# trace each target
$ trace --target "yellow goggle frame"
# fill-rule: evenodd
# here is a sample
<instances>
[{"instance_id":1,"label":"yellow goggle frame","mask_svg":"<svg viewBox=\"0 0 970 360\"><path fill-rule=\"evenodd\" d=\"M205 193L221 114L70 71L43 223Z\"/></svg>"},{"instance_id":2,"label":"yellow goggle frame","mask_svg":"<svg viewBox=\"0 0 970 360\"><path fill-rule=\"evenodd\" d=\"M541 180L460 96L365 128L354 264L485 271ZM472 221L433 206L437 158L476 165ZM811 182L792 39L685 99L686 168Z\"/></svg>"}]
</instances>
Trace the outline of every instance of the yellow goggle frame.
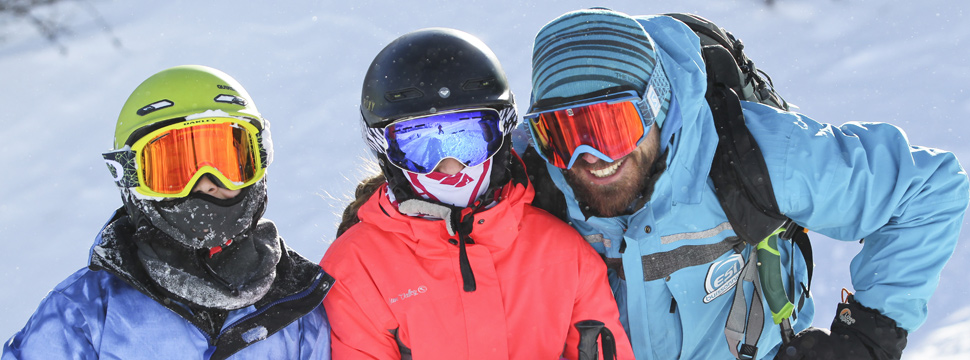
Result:
<instances>
[{"instance_id":1,"label":"yellow goggle frame","mask_svg":"<svg viewBox=\"0 0 970 360\"><path fill-rule=\"evenodd\" d=\"M268 154L262 145L261 130L247 120L233 117L205 117L180 122L158 128L141 137L130 146L103 154L106 163L118 187L133 188L142 195L161 198L175 198L187 196L199 179L206 174L210 174L219 180L223 186L231 190L238 190L259 181L265 174Z\"/></svg>"}]
</instances>

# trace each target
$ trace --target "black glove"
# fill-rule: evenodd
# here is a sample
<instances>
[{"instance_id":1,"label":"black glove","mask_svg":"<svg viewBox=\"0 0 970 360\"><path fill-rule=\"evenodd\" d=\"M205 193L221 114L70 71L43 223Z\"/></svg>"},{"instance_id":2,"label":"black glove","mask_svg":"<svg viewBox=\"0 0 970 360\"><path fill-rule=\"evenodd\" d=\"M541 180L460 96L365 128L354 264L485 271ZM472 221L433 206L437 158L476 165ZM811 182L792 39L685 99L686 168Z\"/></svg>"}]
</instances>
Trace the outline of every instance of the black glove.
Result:
<instances>
[{"instance_id":1,"label":"black glove","mask_svg":"<svg viewBox=\"0 0 970 360\"><path fill-rule=\"evenodd\" d=\"M882 360L899 359L907 342L907 331L896 326L895 321L875 310L863 306L854 300L853 296L849 295L846 303L839 304L837 314L829 330L811 327L800 332L787 345L783 345L775 357L776 360L815 359L877 359Z\"/></svg>"}]
</instances>

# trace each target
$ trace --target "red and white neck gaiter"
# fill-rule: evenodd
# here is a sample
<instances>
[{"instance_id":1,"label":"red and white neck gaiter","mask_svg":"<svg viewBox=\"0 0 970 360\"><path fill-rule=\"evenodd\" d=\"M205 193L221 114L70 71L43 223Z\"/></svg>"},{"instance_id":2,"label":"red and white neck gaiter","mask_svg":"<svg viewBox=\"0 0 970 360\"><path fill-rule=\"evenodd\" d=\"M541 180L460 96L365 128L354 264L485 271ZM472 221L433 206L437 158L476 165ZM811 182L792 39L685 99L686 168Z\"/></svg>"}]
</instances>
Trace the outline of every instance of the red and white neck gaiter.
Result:
<instances>
[{"instance_id":1,"label":"red and white neck gaiter","mask_svg":"<svg viewBox=\"0 0 970 360\"><path fill-rule=\"evenodd\" d=\"M492 168L492 159L488 159L481 164L473 167L466 167L454 175L450 175L439 172L432 172L428 174L418 174L404 171L415 194L424 199L434 200L443 203L461 207L471 206L476 200L486 192L489 186Z\"/></svg>"}]
</instances>

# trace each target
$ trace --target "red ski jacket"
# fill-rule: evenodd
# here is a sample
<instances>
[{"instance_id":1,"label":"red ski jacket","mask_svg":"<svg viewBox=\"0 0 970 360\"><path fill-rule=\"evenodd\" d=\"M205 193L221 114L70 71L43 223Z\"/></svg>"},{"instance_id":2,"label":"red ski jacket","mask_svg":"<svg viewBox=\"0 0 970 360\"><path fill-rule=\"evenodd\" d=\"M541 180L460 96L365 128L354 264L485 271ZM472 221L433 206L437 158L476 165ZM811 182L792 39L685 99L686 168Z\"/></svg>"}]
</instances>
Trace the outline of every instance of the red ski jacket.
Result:
<instances>
[{"instance_id":1,"label":"red ski jacket","mask_svg":"<svg viewBox=\"0 0 970 360\"><path fill-rule=\"evenodd\" d=\"M618 359L633 359L632 348L619 320L619 314L607 280L605 263L574 229L551 215L530 205L534 195L531 185L511 182L503 190L503 199L492 208L473 214L472 243L466 244L467 256L477 288L470 292L464 290L456 236L450 236L444 220L429 220L400 214L386 197L387 185L382 186L358 211L359 222L332 243L321 262L322 267L338 280L323 302L332 327L333 359L541 359L578 358L579 331L572 325L585 319L604 322L616 339Z\"/></svg>"}]
</instances>

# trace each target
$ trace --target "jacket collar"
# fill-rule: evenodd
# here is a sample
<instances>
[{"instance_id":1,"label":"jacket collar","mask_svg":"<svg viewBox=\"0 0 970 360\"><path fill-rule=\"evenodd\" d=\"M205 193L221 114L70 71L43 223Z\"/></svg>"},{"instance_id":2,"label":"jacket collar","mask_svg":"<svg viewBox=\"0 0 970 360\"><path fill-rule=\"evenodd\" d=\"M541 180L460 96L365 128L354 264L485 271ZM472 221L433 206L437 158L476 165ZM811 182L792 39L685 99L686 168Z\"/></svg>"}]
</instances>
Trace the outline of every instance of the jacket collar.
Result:
<instances>
[{"instance_id":1,"label":"jacket collar","mask_svg":"<svg viewBox=\"0 0 970 360\"><path fill-rule=\"evenodd\" d=\"M237 341L238 336L220 336L222 325L210 323L201 313L208 311L199 309L193 311L168 297L165 292L155 285L142 267L135 254L136 249L130 238L135 231L123 207L115 212L99 233L91 250L88 268L94 271L105 271L119 278L140 292L171 310L197 327L217 343L217 351L229 351L234 352L250 344ZM280 238L281 246L285 249L277 266L277 279L267 294L255 304L256 312L254 316L247 316L246 321L224 331L230 332L248 329L254 326L264 326L272 333L310 312L320 304L335 281L333 277L323 271L316 263L312 262L285 246ZM273 311L264 311L272 306Z\"/></svg>"},{"instance_id":2,"label":"jacket collar","mask_svg":"<svg viewBox=\"0 0 970 360\"><path fill-rule=\"evenodd\" d=\"M455 246L448 241L457 238L449 233L446 220L428 219L401 214L387 198L387 184L383 184L378 190L359 210L358 215L362 222L380 227L383 231L393 234L423 257L443 257L452 256L448 250ZM471 238L476 245L483 245L493 252L508 248L517 237L524 207L532 201L534 192L527 180L522 180L525 176L524 171L513 171L513 179L499 190L499 199L492 207L474 212L469 208L464 208L473 215Z\"/></svg>"}]
</instances>

